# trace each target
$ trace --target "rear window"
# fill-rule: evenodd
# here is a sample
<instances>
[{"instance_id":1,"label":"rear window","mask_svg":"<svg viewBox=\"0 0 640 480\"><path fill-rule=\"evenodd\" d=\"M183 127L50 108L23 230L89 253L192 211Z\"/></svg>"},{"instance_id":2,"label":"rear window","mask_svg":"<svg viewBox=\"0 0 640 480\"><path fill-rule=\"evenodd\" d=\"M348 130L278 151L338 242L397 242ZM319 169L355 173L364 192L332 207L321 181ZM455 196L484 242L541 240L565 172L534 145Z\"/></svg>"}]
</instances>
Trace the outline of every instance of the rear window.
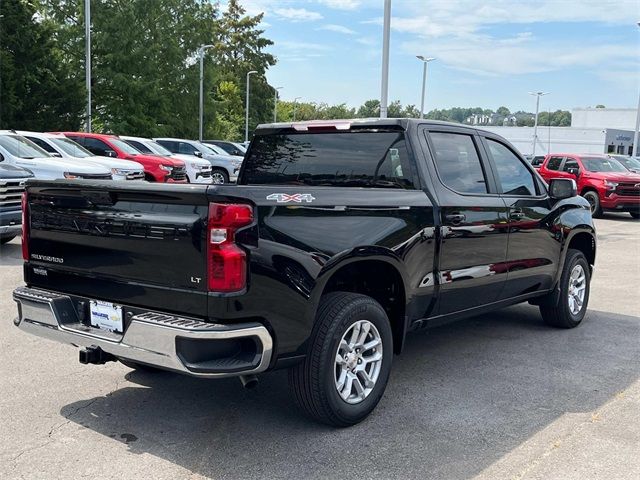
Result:
<instances>
[{"instance_id":1,"label":"rear window","mask_svg":"<svg viewBox=\"0 0 640 480\"><path fill-rule=\"evenodd\" d=\"M346 186L413 189L414 185L412 178L410 160L403 131L377 131L360 132L298 133L265 135L257 135L252 145L242 173L242 183L249 184L310 185L321 186Z\"/></svg>"}]
</instances>

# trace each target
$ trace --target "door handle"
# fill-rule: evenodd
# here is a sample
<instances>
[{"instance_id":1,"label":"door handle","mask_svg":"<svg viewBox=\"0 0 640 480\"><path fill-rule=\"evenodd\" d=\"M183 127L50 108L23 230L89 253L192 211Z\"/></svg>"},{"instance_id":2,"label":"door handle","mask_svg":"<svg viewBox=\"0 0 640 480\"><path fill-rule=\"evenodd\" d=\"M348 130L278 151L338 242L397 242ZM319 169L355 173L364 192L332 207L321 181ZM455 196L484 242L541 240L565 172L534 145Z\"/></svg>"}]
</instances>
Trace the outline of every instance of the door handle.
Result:
<instances>
[{"instance_id":1,"label":"door handle","mask_svg":"<svg viewBox=\"0 0 640 480\"><path fill-rule=\"evenodd\" d=\"M524 216L524 212L521 210L515 210L510 213L510 218L514 220L519 220L523 218Z\"/></svg>"},{"instance_id":2,"label":"door handle","mask_svg":"<svg viewBox=\"0 0 640 480\"><path fill-rule=\"evenodd\" d=\"M449 222L454 225L457 225L461 223L466 220L466 216L464 214L458 213L452 213L454 214L449 214L445 216L445 219Z\"/></svg>"}]
</instances>

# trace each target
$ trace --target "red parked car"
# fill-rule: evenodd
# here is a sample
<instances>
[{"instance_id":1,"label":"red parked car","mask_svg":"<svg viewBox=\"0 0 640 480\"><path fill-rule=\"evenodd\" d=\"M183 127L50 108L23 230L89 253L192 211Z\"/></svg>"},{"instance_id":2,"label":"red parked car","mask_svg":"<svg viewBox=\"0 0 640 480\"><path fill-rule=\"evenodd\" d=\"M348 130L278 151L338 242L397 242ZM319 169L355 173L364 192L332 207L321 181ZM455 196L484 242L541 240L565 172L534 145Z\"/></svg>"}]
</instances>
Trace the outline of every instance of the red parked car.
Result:
<instances>
[{"instance_id":1,"label":"red parked car","mask_svg":"<svg viewBox=\"0 0 640 480\"><path fill-rule=\"evenodd\" d=\"M606 155L596 154L550 154L545 157L544 162L538 171L541 176L547 181L553 178L572 178L576 180L579 194L590 202L593 217L598 217L604 210L628 212L636 219L640 218L640 175L629 171L616 160Z\"/></svg>"},{"instance_id":2,"label":"red parked car","mask_svg":"<svg viewBox=\"0 0 640 480\"><path fill-rule=\"evenodd\" d=\"M61 132L67 137L81 145L96 155L131 160L133 160L143 165L145 173L145 179L149 181L168 183L187 183L187 178L185 165L183 161L169 158L145 154L142 153L115 135L111 135L80 132Z\"/></svg>"}]
</instances>

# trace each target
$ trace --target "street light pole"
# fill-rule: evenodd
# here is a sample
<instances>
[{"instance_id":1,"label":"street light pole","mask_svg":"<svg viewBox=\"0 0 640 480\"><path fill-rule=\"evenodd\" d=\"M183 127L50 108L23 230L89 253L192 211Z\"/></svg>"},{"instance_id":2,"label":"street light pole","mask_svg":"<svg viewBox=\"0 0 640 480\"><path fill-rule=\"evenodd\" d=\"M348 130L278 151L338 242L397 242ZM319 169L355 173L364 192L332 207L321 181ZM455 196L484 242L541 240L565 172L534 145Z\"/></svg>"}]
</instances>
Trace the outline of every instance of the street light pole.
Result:
<instances>
[{"instance_id":1,"label":"street light pole","mask_svg":"<svg viewBox=\"0 0 640 480\"><path fill-rule=\"evenodd\" d=\"M294 98L293 107L293 120L295 123L296 119L297 101L302 97L296 97Z\"/></svg>"},{"instance_id":2,"label":"street light pole","mask_svg":"<svg viewBox=\"0 0 640 480\"><path fill-rule=\"evenodd\" d=\"M87 96L86 115L86 120L85 131L90 133L92 129L92 111L91 106L92 100L91 93L91 37L90 14L90 0L85 0L84 4L85 28L85 80Z\"/></svg>"},{"instance_id":3,"label":"street light pole","mask_svg":"<svg viewBox=\"0 0 640 480\"><path fill-rule=\"evenodd\" d=\"M277 121L277 110L278 94L278 90L282 89L284 87L275 87L274 90L274 123L278 122Z\"/></svg>"},{"instance_id":4,"label":"street light pole","mask_svg":"<svg viewBox=\"0 0 640 480\"><path fill-rule=\"evenodd\" d=\"M200 71L199 78L199 135L198 137L199 141L203 141L203 117L204 103L203 96L204 68L203 62L204 60L204 51L208 48L214 47L211 45L201 45L198 50Z\"/></svg>"},{"instance_id":5,"label":"street light pole","mask_svg":"<svg viewBox=\"0 0 640 480\"><path fill-rule=\"evenodd\" d=\"M387 118L388 96L389 59L390 28L391 6L391 0L384 0L384 10L383 33L383 51L382 60L381 83L380 114L380 118Z\"/></svg>"},{"instance_id":6,"label":"street light pole","mask_svg":"<svg viewBox=\"0 0 640 480\"><path fill-rule=\"evenodd\" d=\"M424 119L424 113L425 93L426 87L427 67L427 63L436 59L432 57L425 57L420 55L416 57L423 62L423 74L422 85L421 102L420 115L420 119Z\"/></svg>"},{"instance_id":7,"label":"street light pole","mask_svg":"<svg viewBox=\"0 0 640 480\"><path fill-rule=\"evenodd\" d=\"M250 101L249 103L250 89L250 76L259 72L253 70L246 73L246 94L245 117L245 142L248 142L249 122L249 107Z\"/></svg>"},{"instance_id":8,"label":"street light pole","mask_svg":"<svg viewBox=\"0 0 640 480\"><path fill-rule=\"evenodd\" d=\"M548 94L551 92L544 92L538 91L540 92L529 92L529 94L536 97L536 110L534 124L534 131L533 140L532 155L535 155L536 146L537 138L537 133L538 119L539 107L540 97Z\"/></svg>"}]
</instances>

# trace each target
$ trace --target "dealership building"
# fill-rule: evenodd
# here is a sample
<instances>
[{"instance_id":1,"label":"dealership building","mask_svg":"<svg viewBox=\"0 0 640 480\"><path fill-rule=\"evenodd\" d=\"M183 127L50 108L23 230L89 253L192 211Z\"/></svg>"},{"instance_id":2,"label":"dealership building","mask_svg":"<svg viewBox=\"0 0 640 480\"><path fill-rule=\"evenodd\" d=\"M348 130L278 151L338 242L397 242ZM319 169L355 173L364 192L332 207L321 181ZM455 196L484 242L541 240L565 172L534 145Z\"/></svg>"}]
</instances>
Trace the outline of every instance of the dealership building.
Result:
<instances>
[{"instance_id":1,"label":"dealership building","mask_svg":"<svg viewBox=\"0 0 640 480\"><path fill-rule=\"evenodd\" d=\"M570 127L551 127L543 125L538 126L535 154L560 153L613 153L631 155L633 147L634 132L637 110L628 108L620 109L598 108L577 108L572 110L572 122ZM479 128L501 135L508 140L525 155L533 153L534 127L494 126L483 126Z\"/></svg>"}]
</instances>

